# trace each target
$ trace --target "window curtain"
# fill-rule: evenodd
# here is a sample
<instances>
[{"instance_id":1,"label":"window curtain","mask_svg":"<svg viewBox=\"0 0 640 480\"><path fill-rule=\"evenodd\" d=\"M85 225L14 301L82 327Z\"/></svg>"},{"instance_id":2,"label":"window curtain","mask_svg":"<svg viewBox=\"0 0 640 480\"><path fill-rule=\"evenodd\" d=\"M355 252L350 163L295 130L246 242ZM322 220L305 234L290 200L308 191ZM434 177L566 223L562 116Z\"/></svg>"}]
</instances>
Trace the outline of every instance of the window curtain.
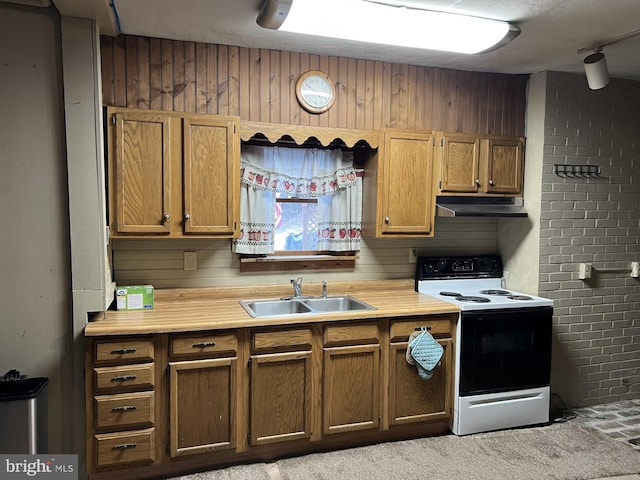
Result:
<instances>
[{"instance_id":1,"label":"window curtain","mask_svg":"<svg viewBox=\"0 0 640 480\"><path fill-rule=\"evenodd\" d=\"M275 213L276 191L305 198L318 197L319 238L318 249L330 251L357 251L360 245L362 216L362 180L353 166L353 153L339 150L252 146L242 146L241 163L240 237L233 241L233 252L245 254L274 254Z\"/></svg>"}]
</instances>

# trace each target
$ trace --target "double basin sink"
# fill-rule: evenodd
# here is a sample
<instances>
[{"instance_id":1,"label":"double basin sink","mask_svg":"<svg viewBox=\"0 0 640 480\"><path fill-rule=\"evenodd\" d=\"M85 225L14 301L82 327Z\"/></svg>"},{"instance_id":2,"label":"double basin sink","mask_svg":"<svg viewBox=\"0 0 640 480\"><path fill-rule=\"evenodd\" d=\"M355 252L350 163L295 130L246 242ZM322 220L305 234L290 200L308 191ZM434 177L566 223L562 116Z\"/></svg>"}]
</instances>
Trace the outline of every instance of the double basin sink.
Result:
<instances>
[{"instance_id":1,"label":"double basin sink","mask_svg":"<svg viewBox=\"0 0 640 480\"><path fill-rule=\"evenodd\" d=\"M343 296L319 297L296 297L280 299L260 300L243 300L239 302L249 315L256 318L289 316L296 315L307 315L366 310L376 310L372 306L353 297L347 295Z\"/></svg>"}]
</instances>

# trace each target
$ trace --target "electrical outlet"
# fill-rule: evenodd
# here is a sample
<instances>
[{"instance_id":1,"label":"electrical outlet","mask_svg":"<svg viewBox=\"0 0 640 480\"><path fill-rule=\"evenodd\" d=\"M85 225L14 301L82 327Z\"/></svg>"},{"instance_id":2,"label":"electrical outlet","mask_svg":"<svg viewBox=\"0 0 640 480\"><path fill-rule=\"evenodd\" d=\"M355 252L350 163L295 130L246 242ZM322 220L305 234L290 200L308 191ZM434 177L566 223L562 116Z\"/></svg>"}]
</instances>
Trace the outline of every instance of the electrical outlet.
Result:
<instances>
[{"instance_id":1,"label":"electrical outlet","mask_svg":"<svg viewBox=\"0 0 640 480\"><path fill-rule=\"evenodd\" d=\"M586 279L590 279L592 276L592 264L590 263L580 263L579 266L579 276L578 278L583 280Z\"/></svg>"},{"instance_id":2,"label":"electrical outlet","mask_svg":"<svg viewBox=\"0 0 640 480\"><path fill-rule=\"evenodd\" d=\"M638 278L640 275L640 262L631 262L631 277L636 278Z\"/></svg>"},{"instance_id":3,"label":"electrical outlet","mask_svg":"<svg viewBox=\"0 0 640 480\"><path fill-rule=\"evenodd\" d=\"M183 254L183 269L186 271L193 271L197 270L197 252L189 252L185 251Z\"/></svg>"},{"instance_id":4,"label":"electrical outlet","mask_svg":"<svg viewBox=\"0 0 640 480\"><path fill-rule=\"evenodd\" d=\"M409 263L416 263L417 261L417 249L415 248L410 248L409 251Z\"/></svg>"}]
</instances>

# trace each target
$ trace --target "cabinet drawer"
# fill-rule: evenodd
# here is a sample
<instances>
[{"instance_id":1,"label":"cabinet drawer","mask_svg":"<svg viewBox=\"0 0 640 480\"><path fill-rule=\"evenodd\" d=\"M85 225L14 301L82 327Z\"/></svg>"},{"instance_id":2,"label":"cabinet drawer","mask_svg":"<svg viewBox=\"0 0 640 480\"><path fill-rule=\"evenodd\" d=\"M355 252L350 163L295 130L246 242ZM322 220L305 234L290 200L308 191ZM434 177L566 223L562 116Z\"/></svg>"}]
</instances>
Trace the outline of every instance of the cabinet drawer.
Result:
<instances>
[{"instance_id":1,"label":"cabinet drawer","mask_svg":"<svg viewBox=\"0 0 640 480\"><path fill-rule=\"evenodd\" d=\"M96 429L102 429L115 427L152 426L154 423L154 392L142 392L136 393L98 396L94 397Z\"/></svg>"},{"instance_id":2,"label":"cabinet drawer","mask_svg":"<svg viewBox=\"0 0 640 480\"><path fill-rule=\"evenodd\" d=\"M94 436L95 440L97 457L96 464L98 468L111 465L130 463L153 462L155 457L154 440L154 428L144 430L106 434L99 434Z\"/></svg>"},{"instance_id":3,"label":"cabinet drawer","mask_svg":"<svg viewBox=\"0 0 640 480\"><path fill-rule=\"evenodd\" d=\"M378 343L379 337L378 327L376 323L372 324L340 325L333 325L325 327L324 336L324 345L334 345Z\"/></svg>"},{"instance_id":4,"label":"cabinet drawer","mask_svg":"<svg viewBox=\"0 0 640 480\"><path fill-rule=\"evenodd\" d=\"M435 315L432 317L414 318L410 320L400 321L395 321L391 323L390 334L390 340L393 342L402 341L406 341L411 334L417 329L423 327L427 327L430 334L435 337L450 337L454 316Z\"/></svg>"},{"instance_id":5,"label":"cabinet drawer","mask_svg":"<svg viewBox=\"0 0 640 480\"><path fill-rule=\"evenodd\" d=\"M237 349L237 335L233 334L220 334L181 336L175 337L171 340L171 357L188 358L199 358L217 356L221 354L226 354L235 353Z\"/></svg>"},{"instance_id":6,"label":"cabinet drawer","mask_svg":"<svg viewBox=\"0 0 640 480\"><path fill-rule=\"evenodd\" d=\"M96 363L115 363L127 363L139 361L153 361L154 357L154 348L153 339L139 339L115 341L97 341L95 344L95 359Z\"/></svg>"},{"instance_id":7,"label":"cabinet drawer","mask_svg":"<svg viewBox=\"0 0 640 480\"><path fill-rule=\"evenodd\" d=\"M288 330L263 332L255 332L252 336L252 351L272 349L283 347L288 347L308 349L311 347L311 333L310 329L292 329Z\"/></svg>"},{"instance_id":8,"label":"cabinet drawer","mask_svg":"<svg viewBox=\"0 0 640 480\"><path fill-rule=\"evenodd\" d=\"M138 365L134 365L114 367L100 367L94 368L95 390L99 393L113 391L134 391L153 387L154 383L154 364L142 364Z\"/></svg>"}]
</instances>

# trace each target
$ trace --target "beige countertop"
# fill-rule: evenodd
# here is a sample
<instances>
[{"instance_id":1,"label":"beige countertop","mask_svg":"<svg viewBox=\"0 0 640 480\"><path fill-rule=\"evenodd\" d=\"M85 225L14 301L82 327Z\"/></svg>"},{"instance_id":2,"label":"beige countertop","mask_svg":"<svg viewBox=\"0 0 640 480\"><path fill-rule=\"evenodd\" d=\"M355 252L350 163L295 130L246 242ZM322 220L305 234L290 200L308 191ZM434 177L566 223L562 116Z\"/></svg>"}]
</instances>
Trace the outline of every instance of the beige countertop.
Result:
<instances>
[{"instance_id":1,"label":"beige countertop","mask_svg":"<svg viewBox=\"0 0 640 480\"><path fill-rule=\"evenodd\" d=\"M110 310L94 314L85 329L85 336L124 335L183 332L219 329L287 325L308 323L439 314L460 312L458 307L430 296L414 292L414 279L400 280L329 283L329 296L350 295L373 306L377 310L368 310L321 314L260 318L252 318L239 303L240 300L275 299L292 294L291 285L277 285L246 287L156 289L154 308L149 310L121 311ZM302 295L321 295L321 283L303 284Z\"/></svg>"}]
</instances>

